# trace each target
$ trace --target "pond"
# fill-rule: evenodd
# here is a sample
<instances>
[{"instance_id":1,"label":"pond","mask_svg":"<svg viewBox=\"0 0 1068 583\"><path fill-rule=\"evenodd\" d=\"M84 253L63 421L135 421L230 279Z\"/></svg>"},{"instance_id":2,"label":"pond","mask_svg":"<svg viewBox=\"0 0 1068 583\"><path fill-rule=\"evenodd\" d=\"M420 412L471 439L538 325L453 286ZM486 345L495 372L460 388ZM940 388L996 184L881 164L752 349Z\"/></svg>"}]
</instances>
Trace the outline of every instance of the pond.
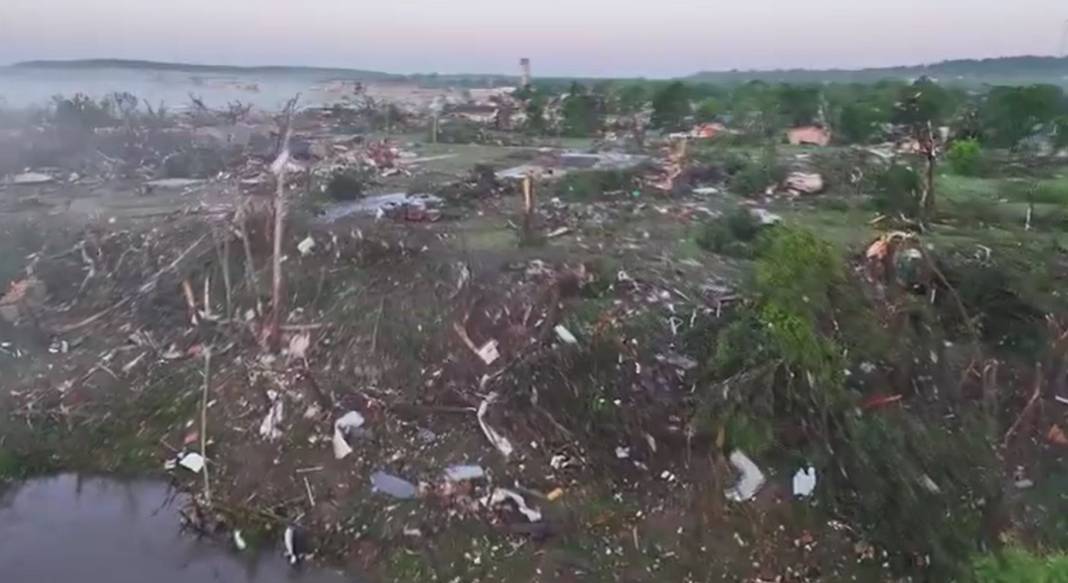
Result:
<instances>
[{"instance_id":1,"label":"pond","mask_svg":"<svg viewBox=\"0 0 1068 583\"><path fill-rule=\"evenodd\" d=\"M316 570L305 566L296 571L277 553L253 555L222 547L216 542L201 540L180 529L179 514L181 500L165 483L145 480L119 480L66 474L31 481L0 491L0 581L15 583L203 583L211 582L241 583L351 583L358 579L327 570Z\"/></svg>"}]
</instances>

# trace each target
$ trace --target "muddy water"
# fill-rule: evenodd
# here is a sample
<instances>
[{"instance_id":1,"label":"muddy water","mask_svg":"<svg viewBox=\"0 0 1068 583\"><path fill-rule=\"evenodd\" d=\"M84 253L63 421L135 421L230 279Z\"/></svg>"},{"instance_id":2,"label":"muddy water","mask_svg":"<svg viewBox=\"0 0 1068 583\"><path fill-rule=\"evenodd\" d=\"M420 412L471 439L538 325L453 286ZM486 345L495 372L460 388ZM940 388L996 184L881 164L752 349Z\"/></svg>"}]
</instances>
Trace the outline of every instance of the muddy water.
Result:
<instances>
[{"instance_id":1,"label":"muddy water","mask_svg":"<svg viewBox=\"0 0 1068 583\"><path fill-rule=\"evenodd\" d=\"M278 554L252 556L201 541L179 531L178 502L170 498L166 484L149 481L126 481L62 475L50 478L34 480L0 493L0 581L7 583L268 583L283 582L306 583L340 583L358 581L332 572L306 569L294 572Z\"/></svg>"}]
</instances>

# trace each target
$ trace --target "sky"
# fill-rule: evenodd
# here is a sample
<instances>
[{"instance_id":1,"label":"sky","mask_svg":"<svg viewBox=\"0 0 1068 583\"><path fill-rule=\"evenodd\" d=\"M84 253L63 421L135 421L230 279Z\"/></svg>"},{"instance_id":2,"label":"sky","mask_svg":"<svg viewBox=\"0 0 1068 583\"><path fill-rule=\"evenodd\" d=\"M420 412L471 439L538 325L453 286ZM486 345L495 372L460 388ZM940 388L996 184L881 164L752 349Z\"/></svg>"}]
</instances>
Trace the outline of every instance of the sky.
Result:
<instances>
[{"instance_id":1,"label":"sky","mask_svg":"<svg viewBox=\"0 0 1068 583\"><path fill-rule=\"evenodd\" d=\"M851 68L926 63L952 58L978 58L1025 54L1058 54L1068 12L1067 0L355 0L0 0L0 64L34 59L121 58L236 65L305 65L369 69L400 73L517 73L519 56L531 57L535 75L667 77L708 70L796 68Z\"/></svg>"}]
</instances>

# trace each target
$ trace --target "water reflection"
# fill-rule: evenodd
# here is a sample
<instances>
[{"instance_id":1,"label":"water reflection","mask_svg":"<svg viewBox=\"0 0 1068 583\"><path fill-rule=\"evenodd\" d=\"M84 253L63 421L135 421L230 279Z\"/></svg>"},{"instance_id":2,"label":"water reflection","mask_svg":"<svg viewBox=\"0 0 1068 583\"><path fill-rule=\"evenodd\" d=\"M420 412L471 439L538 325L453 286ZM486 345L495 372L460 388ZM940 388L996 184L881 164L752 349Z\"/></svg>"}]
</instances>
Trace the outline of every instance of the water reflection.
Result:
<instances>
[{"instance_id":1,"label":"water reflection","mask_svg":"<svg viewBox=\"0 0 1068 583\"><path fill-rule=\"evenodd\" d=\"M279 555L239 554L180 532L177 513L180 502L166 484L152 481L123 481L101 478L85 478L69 474L30 481L0 493L0 581L18 583L191 583L220 582L273 583L277 582L330 583L352 582L357 580L330 571L292 570Z\"/></svg>"}]
</instances>

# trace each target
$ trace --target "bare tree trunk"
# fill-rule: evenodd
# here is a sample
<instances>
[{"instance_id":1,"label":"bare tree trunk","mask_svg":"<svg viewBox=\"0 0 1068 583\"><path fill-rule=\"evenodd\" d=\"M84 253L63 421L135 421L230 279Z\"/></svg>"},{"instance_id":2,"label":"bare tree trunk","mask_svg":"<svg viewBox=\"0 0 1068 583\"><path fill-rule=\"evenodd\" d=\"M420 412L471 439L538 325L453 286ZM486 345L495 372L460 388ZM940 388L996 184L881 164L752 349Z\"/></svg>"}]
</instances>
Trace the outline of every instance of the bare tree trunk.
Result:
<instances>
[{"instance_id":1,"label":"bare tree trunk","mask_svg":"<svg viewBox=\"0 0 1068 583\"><path fill-rule=\"evenodd\" d=\"M534 239L534 210L535 206L534 197L533 178L529 175L524 177L522 184L523 194L523 208L524 214L522 228L522 238L524 243L531 243Z\"/></svg>"},{"instance_id":2,"label":"bare tree trunk","mask_svg":"<svg viewBox=\"0 0 1068 583\"><path fill-rule=\"evenodd\" d=\"M925 162L923 188L920 204L921 223L927 224L936 207L935 176L938 148L931 123L928 121L925 126L918 129L916 137Z\"/></svg>"},{"instance_id":3,"label":"bare tree trunk","mask_svg":"<svg viewBox=\"0 0 1068 583\"><path fill-rule=\"evenodd\" d=\"M263 342L266 349L275 352L280 348L280 327L284 305L284 275L282 271L282 250L287 210L287 202L285 192L285 172L289 157L288 149L291 131L292 116L299 98L299 94L286 104L280 126L278 154L271 168L276 177L276 188L274 202L274 215L272 265L272 307L270 318L264 331Z\"/></svg>"}]
</instances>

